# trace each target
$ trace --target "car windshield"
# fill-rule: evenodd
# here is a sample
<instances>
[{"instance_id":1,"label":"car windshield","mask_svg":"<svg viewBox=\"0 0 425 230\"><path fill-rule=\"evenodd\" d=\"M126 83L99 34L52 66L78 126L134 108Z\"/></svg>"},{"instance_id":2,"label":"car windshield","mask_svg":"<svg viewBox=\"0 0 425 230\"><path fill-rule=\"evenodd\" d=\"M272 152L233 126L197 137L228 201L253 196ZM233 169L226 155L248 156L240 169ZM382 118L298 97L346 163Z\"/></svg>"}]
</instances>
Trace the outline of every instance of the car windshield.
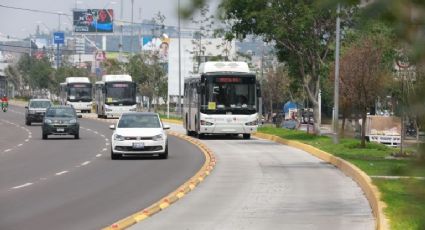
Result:
<instances>
[{"instance_id":1,"label":"car windshield","mask_svg":"<svg viewBox=\"0 0 425 230\"><path fill-rule=\"evenodd\" d=\"M47 108L51 106L51 102L49 101L31 101L30 103L30 107L35 108Z\"/></svg>"},{"instance_id":2,"label":"car windshield","mask_svg":"<svg viewBox=\"0 0 425 230\"><path fill-rule=\"evenodd\" d=\"M161 128L161 125L158 116L153 114L152 115L148 114L130 114L128 115L123 115L120 120L118 124L118 128Z\"/></svg>"},{"instance_id":3,"label":"car windshield","mask_svg":"<svg viewBox=\"0 0 425 230\"><path fill-rule=\"evenodd\" d=\"M73 109L71 108L55 108L53 109L49 109L46 114L47 117L75 117L75 113Z\"/></svg>"}]
</instances>

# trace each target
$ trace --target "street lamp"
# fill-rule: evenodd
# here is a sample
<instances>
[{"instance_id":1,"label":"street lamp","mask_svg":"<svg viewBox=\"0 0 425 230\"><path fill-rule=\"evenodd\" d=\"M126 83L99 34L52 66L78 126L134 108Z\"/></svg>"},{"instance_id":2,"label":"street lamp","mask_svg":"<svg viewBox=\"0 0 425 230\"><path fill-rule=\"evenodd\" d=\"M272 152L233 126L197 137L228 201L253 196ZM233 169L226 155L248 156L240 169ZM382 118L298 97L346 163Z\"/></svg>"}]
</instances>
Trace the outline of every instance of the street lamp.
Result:
<instances>
[{"instance_id":1,"label":"street lamp","mask_svg":"<svg viewBox=\"0 0 425 230\"><path fill-rule=\"evenodd\" d=\"M133 16L134 0L131 0L131 39L130 46L131 52L133 55L133 23L134 21Z\"/></svg>"},{"instance_id":2,"label":"street lamp","mask_svg":"<svg viewBox=\"0 0 425 230\"><path fill-rule=\"evenodd\" d=\"M339 60L340 38L340 15L339 17L340 11L340 4L338 4L337 9L336 33L336 40L335 61L335 72L334 93L334 102L333 123L333 133L334 131L333 139L333 143L338 145L339 141L339 130L338 126L339 126L338 120L339 116Z\"/></svg>"}]
</instances>

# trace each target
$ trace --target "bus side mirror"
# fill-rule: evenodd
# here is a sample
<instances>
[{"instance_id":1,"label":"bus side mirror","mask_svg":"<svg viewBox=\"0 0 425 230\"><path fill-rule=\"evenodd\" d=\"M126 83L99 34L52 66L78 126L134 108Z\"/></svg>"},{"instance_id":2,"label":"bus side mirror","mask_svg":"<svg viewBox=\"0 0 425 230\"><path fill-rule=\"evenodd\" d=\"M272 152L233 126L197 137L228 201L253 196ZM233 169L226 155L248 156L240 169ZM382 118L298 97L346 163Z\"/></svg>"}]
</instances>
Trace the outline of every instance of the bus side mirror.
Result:
<instances>
[{"instance_id":1,"label":"bus side mirror","mask_svg":"<svg viewBox=\"0 0 425 230\"><path fill-rule=\"evenodd\" d=\"M256 86L256 91L257 97L261 97L261 88L259 83L257 83Z\"/></svg>"},{"instance_id":2,"label":"bus side mirror","mask_svg":"<svg viewBox=\"0 0 425 230\"><path fill-rule=\"evenodd\" d=\"M205 90L205 85L204 84L200 84L198 85L197 86L197 93L199 94Z\"/></svg>"}]
</instances>

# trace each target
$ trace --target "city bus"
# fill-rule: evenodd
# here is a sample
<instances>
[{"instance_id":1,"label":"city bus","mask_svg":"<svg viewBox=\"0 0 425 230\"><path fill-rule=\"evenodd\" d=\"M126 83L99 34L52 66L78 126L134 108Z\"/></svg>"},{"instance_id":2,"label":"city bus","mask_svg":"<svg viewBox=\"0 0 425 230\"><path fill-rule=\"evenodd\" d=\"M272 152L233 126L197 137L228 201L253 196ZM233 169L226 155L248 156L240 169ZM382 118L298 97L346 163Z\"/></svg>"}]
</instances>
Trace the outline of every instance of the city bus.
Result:
<instances>
[{"instance_id":1,"label":"city bus","mask_svg":"<svg viewBox=\"0 0 425 230\"><path fill-rule=\"evenodd\" d=\"M88 77L67 77L63 83L60 83L60 101L62 105L71 105L78 112L84 113L85 112L90 113L92 106L92 84Z\"/></svg>"},{"instance_id":2,"label":"city bus","mask_svg":"<svg viewBox=\"0 0 425 230\"><path fill-rule=\"evenodd\" d=\"M258 125L258 98L260 93L255 74L251 73L246 62L206 62L200 65L199 72L196 76L185 79L184 84L183 121L183 125L188 135L196 135L201 138L206 134L226 134L237 135L242 134L244 139L250 139L251 133L256 132Z\"/></svg>"},{"instance_id":3,"label":"city bus","mask_svg":"<svg viewBox=\"0 0 425 230\"><path fill-rule=\"evenodd\" d=\"M136 84L132 81L132 77L129 75L103 75L102 80L95 83L95 110L97 114L98 118L119 117L123 112L136 111L137 107L136 98Z\"/></svg>"}]
</instances>

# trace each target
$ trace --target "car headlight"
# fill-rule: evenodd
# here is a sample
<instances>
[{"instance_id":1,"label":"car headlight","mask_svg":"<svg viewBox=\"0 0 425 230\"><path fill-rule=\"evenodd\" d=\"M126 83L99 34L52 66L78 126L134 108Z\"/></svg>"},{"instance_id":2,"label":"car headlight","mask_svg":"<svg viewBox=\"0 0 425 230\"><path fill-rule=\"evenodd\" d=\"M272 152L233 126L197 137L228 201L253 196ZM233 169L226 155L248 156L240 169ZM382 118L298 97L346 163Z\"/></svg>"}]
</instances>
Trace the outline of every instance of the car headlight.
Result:
<instances>
[{"instance_id":1,"label":"car headlight","mask_svg":"<svg viewBox=\"0 0 425 230\"><path fill-rule=\"evenodd\" d=\"M124 136L118 135L120 134L115 134L114 136L114 140L119 141L124 141Z\"/></svg>"},{"instance_id":2,"label":"car headlight","mask_svg":"<svg viewBox=\"0 0 425 230\"><path fill-rule=\"evenodd\" d=\"M200 124L201 122L201 125L207 126L210 126L215 125L211 122L205 121L206 120L201 120Z\"/></svg>"},{"instance_id":3,"label":"car headlight","mask_svg":"<svg viewBox=\"0 0 425 230\"><path fill-rule=\"evenodd\" d=\"M136 111L137 110L137 106L135 105L133 105L130 109L129 111Z\"/></svg>"},{"instance_id":4,"label":"car headlight","mask_svg":"<svg viewBox=\"0 0 425 230\"><path fill-rule=\"evenodd\" d=\"M70 124L74 124L78 121L75 119L73 119L69 121Z\"/></svg>"},{"instance_id":5,"label":"car headlight","mask_svg":"<svg viewBox=\"0 0 425 230\"><path fill-rule=\"evenodd\" d=\"M249 122L245 123L246 126L254 126L258 125L258 120L256 120Z\"/></svg>"},{"instance_id":6,"label":"car headlight","mask_svg":"<svg viewBox=\"0 0 425 230\"><path fill-rule=\"evenodd\" d=\"M49 119L45 119L44 122L44 123L49 124L53 123L51 122L53 121Z\"/></svg>"},{"instance_id":7,"label":"car headlight","mask_svg":"<svg viewBox=\"0 0 425 230\"><path fill-rule=\"evenodd\" d=\"M162 141L163 139L163 135L161 134L154 136L152 138L153 141Z\"/></svg>"}]
</instances>

